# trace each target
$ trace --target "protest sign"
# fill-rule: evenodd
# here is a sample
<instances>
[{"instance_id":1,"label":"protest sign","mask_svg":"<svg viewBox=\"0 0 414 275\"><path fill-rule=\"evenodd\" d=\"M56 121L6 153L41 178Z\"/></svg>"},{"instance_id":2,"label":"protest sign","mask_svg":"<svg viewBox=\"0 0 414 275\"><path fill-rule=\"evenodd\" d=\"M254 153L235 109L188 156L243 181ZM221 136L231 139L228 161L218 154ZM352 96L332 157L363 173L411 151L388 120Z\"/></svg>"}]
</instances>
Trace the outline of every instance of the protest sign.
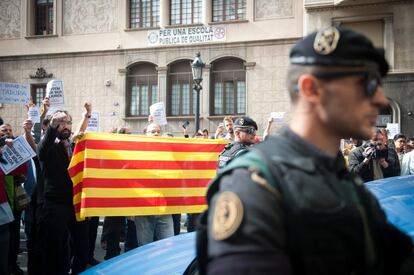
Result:
<instances>
[{"instance_id":1,"label":"protest sign","mask_svg":"<svg viewBox=\"0 0 414 275\"><path fill-rule=\"evenodd\" d=\"M159 102L150 106L150 114L153 118L153 122L159 125L166 125L167 123L165 108L164 102Z\"/></svg>"},{"instance_id":2,"label":"protest sign","mask_svg":"<svg viewBox=\"0 0 414 275\"><path fill-rule=\"evenodd\" d=\"M33 124L40 123L40 111L38 107L39 106L34 105L30 107L28 111L28 119L32 121Z\"/></svg>"},{"instance_id":3,"label":"protest sign","mask_svg":"<svg viewBox=\"0 0 414 275\"><path fill-rule=\"evenodd\" d=\"M0 163L0 167L6 175L27 161L36 155L35 153L26 140L23 136L19 136L19 137L13 140L13 146L4 146L2 150L2 156L6 163Z\"/></svg>"},{"instance_id":4,"label":"protest sign","mask_svg":"<svg viewBox=\"0 0 414 275\"><path fill-rule=\"evenodd\" d=\"M51 80L47 83L46 90L46 97L48 97L49 98L50 106L64 106L64 102L63 81L61 80Z\"/></svg>"},{"instance_id":5,"label":"protest sign","mask_svg":"<svg viewBox=\"0 0 414 275\"><path fill-rule=\"evenodd\" d=\"M0 82L0 103L26 105L29 101L30 96L29 85L24 84L12 83Z\"/></svg>"},{"instance_id":6,"label":"protest sign","mask_svg":"<svg viewBox=\"0 0 414 275\"><path fill-rule=\"evenodd\" d=\"M57 111L62 109L61 106L49 106L48 110L46 114L46 116L51 115L52 115Z\"/></svg>"},{"instance_id":7,"label":"protest sign","mask_svg":"<svg viewBox=\"0 0 414 275\"><path fill-rule=\"evenodd\" d=\"M99 112L95 111L92 111L91 116L88 122L87 128L86 128L85 132L99 132L100 126L100 117Z\"/></svg>"},{"instance_id":8,"label":"protest sign","mask_svg":"<svg viewBox=\"0 0 414 275\"><path fill-rule=\"evenodd\" d=\"M395 135L399 134L400 132L400 127L399 123L387 123L387 127L386 128L388 131L388 139L393 139Z\"/></svg>"},{"instance_id":9,"label":"protest sign","mask_svg":"<svg viewBox=\"0 0 414 275\"><path fill-rule=\"evenodd\" d=\"M273 122L283 123L284 121L285 112L271 112L271 114L270 115L273 120Z\"/></svg>"}]
</instances>

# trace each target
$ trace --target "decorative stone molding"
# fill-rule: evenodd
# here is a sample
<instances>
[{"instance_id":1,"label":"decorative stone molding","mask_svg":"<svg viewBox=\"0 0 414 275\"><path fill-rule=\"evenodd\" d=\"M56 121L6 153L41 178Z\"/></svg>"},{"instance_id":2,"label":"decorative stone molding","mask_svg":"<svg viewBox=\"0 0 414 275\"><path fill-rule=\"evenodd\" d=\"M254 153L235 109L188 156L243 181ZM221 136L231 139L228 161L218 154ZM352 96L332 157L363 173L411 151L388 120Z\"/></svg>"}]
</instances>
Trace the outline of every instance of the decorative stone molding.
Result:
<instances>
[{"instance_id":1,"label":"decorative stone molding","mask_svg":"<svg viewBox=\"0 0 414 275\"><path fill-rule=\"evenodd\" d=\"M293 0L255 0L255 19L260 20L264 20L280 18L293 17Z\"/></svg>"},{"instance_id":2,"label":"decorative stone molding","mask_svg":"<svg viewBox=\"0 0 414 275\"><path fill-rule=\"evenodd\" d=\"M127 73L127 69L123 68L122 69L118 69L118 73L121 75L125 75Z\"/></svg>"},{"instance_id":3,"label":"decorative stone molding","mask_svg":"<svg viewBox=\"0 0 414 275\"><path fill-rule=\"evenodd\" d=\"M167 72L168 71L168 67L157 66L156 68L157 72Z\"/></svg>"},{"instance_id":4,"label":"decorative stone molding","mask_svg":"<svg viewBox=\"0 0 414 275\"><path fill-rule=\"evenodd\" d=\"M35 74L34 75L32 74L28 76L32 79L37 79L52 78L53 76L52 72L51 74L47 74L46 70L42 67L38 68L37 69L37 70Z\"/></svg>"},{"instance_id":5,"label":"decorative stone molding","mask_svg":"<svg viewBox=\"0 0 414 275\"><path fill-rule=\"evenodd\" d=\"M244 65L246 70L250 70L254 68L256 66L256 62L245 62Z\"/></svg>"},{"instance_id":6,"label":"decorative stone molding","mask_svg":"<svg viewBox=\"0 0 414 275\"><path fill-rule=\"evenodd\" d=\"M2 0L0 3L0 39L20 38L21 33L21 0Z\"/></svg>"},{"instance_id":7,"label":"decorative stone molding","mask_svg":"<svg viewBox=\"0 0 414 275\"><path fill-rule=\"evenodd\" d=\"M86 1L82 0L64 0L63 5L63 9L64 13L63 18L63 26L64 34L75 34L98 33L116 31L118 27L118 1L108 0L90 0Z\"/></svg>"},{"instance_id":8,"label":"decorative stone molding","mask_svg":"<svg viewBox=\"0 0 414 275\"><path fill-rule=\"evenodd\" d=\"M348 2L353 4L352 5L347 2L339 2L339 4L335 4L335 2L331 0L331 1L307 0L305 4L305 8L308 13L322 12L341 9L359 9L369 7L377 7L393 5L400 4L407 4L411 1L407 0L403 0L387 1L386 0L380 1L374 1L358 2L358 4L354 4L357 2Z\"/></svg>"}]
</instances>

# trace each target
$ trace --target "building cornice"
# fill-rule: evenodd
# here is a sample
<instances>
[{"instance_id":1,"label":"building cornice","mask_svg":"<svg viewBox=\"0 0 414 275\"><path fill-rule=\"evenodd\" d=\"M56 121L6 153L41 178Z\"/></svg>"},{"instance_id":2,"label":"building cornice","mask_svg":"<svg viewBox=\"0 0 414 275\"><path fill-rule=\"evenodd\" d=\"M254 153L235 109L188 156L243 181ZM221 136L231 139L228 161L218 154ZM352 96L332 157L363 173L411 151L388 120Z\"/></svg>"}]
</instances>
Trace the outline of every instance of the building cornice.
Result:
<instances>
[{"instance_id":1,"label":"building cornice","mask_svg":"<svg viewBox=\"0 0 414 275\"><path fill-rule=\"evenodd\" d=\"M37 59L46 59L55 57L66 58L92 56L104 56L115 55L124 56L136 53L151 53L168 50L169 51L186 51L204 50L222 48L227 48L260 46L279 45L288 45L296 43L296 42L303 37L292 37L294 38L273 39L269 39L249 41L220 43L197 44L172 47L171 46L159 47L134 48L128 49L101 50L97 51L70 52L54 53L32 54L21 55L5 56L0 56L0 61L32 60Z\"/></svg>"},{"instance_id":2,"label":"building cornice","mask_svg":"<svg viewBox=\"0 0 414 275\"><path fill-rule=\"evenodd\" d=\"M407 82L413 82L414 80L414 71L393 71L395 72L390 72L384 80L384 84L398 82L396 83Z\"/></svg>"},{"instance_id":3,"label":"building cornice","mask_svg":"<svg viewBox=\"0 0 414 275\"><path fill-rule=\"evenodd\" d=\"M387 6L394 5L408 4L414 2L411 0L400 0L390 1L384 0L380 2L362 3L357 3L353 2L353 5L345 3L341 4L334 4L333 2L329 2L310 4L305 4L305 8L308 13L313 13L329 11L335 10L356 9L364 8L381 7Z\"/></svg>"}]
</instances>

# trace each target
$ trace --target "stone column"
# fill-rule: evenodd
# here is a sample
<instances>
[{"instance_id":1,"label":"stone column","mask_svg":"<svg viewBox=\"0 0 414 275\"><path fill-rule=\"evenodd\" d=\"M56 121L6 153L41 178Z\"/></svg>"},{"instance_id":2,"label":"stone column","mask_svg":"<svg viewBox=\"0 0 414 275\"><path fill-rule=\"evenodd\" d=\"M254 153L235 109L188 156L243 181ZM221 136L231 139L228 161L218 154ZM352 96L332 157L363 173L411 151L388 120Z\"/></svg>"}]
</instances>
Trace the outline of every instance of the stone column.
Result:
<instances>
[{"instance_id":1,"label":"stone column","mask_svg":"<svg viewBox=\"0 0 414 275\"><path fill-rule=\"evenodd\" d=\"M158 77L158 97L160 102L164 102L167 106L167 74L168 68L166 67L157 67Z\"/></svg>"},{"instance_id":2,"label":"stone column","mask_svg":"<svg viewBox=\"0 0 414 275\"><path fill-rule=\"evenodd\" d=\"M58 0L54 2L54 17L53 34L59 35L59 36L63 34L63 0Z\"/></svg>"},{"instance_id":3,"label":"stone column","mask_svg":"<svg viewBox=\"0 0 414 275\"><path fill-rule=\"evenodd\" d=\"M250 101L251 103L250 96L253 94L251 90L253 90L253 86L252 71L254 68L256 64L256 62L245 62L244 64L246 71L246 94L246 114L248 114L251 116L253 114L249 114L249 107Z\"/></svg>"},{"instance_id":4,"label":"stone column","mask_svg":"<svg viewBox=\"0 0 414 275\"><path fill-rule=\"evenodd\" d=\"M170 25L170 0L160 0L160 28L165 28L165 27Z\"/></svg>"},{"instance_id":5,"label":"stone column","mask_svg":"<svg viewBox=\"0 0 414 275\"><path fill-rule=\"evenodd\" d=\"M200 122L200 129L207 128L208 128L208 124L207 117L209 116L210 106L210 72L211 66L210 64L206 64L203 69L202 77L203 77L202 85L203 89L202 88L201 95L200 118L201 118Z\"/></svg>"},{"instance_id":6,"label":"stone column","mask_svg":"<svg viewBox=\"0 0 414 275\"><path fill-rule=\"evenodd\" d=\"M202 0L202 12L201 23L205 25L208 25L211 21L212 23L212 1L210 0Z\"/></svg>"},{"instance_id":7,"label":"stone column","mask_svg":"<svg viewBox=\"0 0 414 275\"><path fill-rule=\"evenodd\" d=\"M392 71L394 71L394 37L393 24L393 20L392 16L386 16L388 17L384 17L384 39L383 43L385 51L385 55Z\"/></svg>"}]
</instances>

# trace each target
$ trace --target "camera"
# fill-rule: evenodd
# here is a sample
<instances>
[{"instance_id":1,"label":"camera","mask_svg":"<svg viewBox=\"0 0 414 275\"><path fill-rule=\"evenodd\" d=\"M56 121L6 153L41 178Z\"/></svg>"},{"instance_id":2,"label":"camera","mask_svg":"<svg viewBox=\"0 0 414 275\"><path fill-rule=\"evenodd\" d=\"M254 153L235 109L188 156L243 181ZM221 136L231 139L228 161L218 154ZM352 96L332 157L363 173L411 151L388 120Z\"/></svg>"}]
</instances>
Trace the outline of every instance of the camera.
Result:
<instances>
[{"instance_id":1,"label":"camera","mask_svg":"<svg viewBox=\"0 0 414 275\"><path fill-rule=\"evenodd\" d=\"M388 156L388 152L387 148L385 149L380 149L381 144L376 144L372 143L368 145L372 148L373 148L372 158L375 159L385 158L385 160Z\"/></svg>"}]
</instances>

